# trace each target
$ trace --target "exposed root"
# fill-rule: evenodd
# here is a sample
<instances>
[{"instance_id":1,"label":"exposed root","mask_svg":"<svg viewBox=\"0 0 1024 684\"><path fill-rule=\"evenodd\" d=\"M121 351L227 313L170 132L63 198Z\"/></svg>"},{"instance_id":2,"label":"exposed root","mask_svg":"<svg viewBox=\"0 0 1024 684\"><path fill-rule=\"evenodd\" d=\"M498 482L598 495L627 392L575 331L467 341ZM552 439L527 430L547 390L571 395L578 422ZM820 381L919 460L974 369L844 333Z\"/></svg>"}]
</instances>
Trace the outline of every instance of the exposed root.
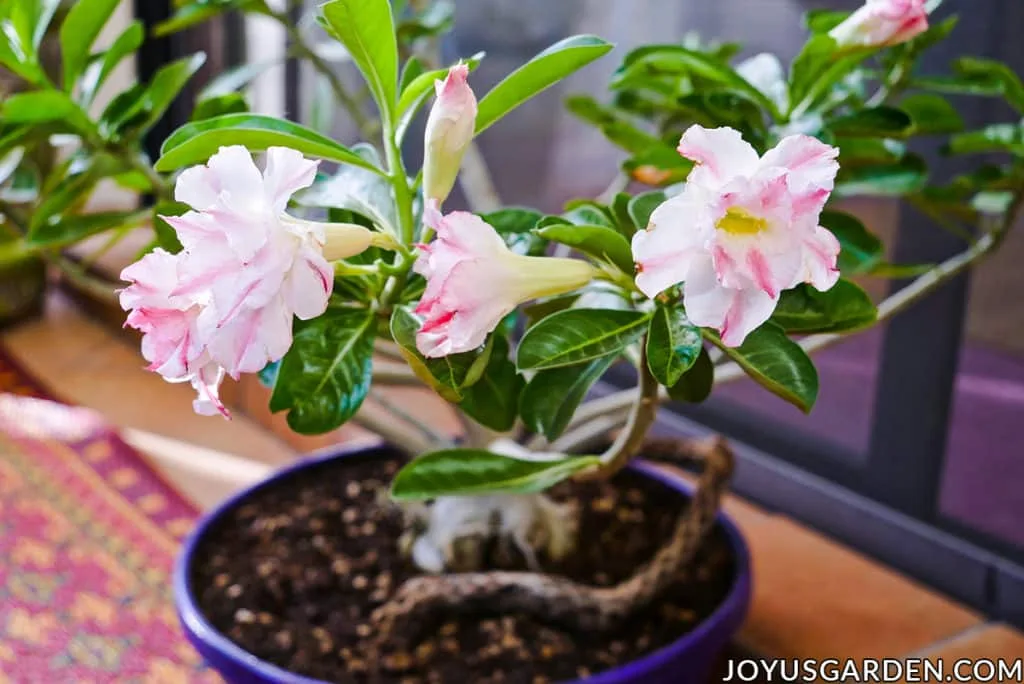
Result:
<instances>
[{"instance_id":1,"label":"exposed root","mask_svg":"<svg viewBox=\"0 0 1024 684\"><path fill-rule=\"evenodd\" d=\"M649 563L629 579L613 587L598 588L577 583L564 578L531 572L478 572L420 577L407 581L390 601L379 608L373 619L376 624L375 643L406 639L424 619L436 613L473 611L484 607L489 611L529 613L541 619L584 631L602 631L620 623L623 618L648 604L675 580L680 570L692 561L714 523L721 498L732 473L734 457L723 438L701 441L651 440L642 451L655 459L673 461L696 460L704 463L697 489L689 505L681 515L670 540Z\"/></svg>"}]
</instances>

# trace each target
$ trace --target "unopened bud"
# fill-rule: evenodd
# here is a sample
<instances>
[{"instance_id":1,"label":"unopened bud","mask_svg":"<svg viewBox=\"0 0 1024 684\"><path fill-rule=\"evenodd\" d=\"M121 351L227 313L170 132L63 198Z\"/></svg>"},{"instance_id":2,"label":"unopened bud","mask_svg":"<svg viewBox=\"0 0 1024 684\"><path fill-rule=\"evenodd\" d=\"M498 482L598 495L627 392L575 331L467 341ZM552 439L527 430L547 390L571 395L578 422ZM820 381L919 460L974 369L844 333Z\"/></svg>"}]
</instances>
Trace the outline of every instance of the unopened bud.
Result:
<instances>
[{"instance_id":1,"label":"unopened bud","mask_svg":"<svg viewBox=\"0 0 1024 684\"><path fill-rule=\"evenodd\" d=\"M477 112L477 104L475 96L467 81L469 70L467 65L460 63L450 69L444 81L436 81L435 88L437 97L427 121L425 135L425 156L423 176L425 198L441 204L447 198L453 187L459 171L466 148L473 139Z\"/></svg>"}]
</instances>

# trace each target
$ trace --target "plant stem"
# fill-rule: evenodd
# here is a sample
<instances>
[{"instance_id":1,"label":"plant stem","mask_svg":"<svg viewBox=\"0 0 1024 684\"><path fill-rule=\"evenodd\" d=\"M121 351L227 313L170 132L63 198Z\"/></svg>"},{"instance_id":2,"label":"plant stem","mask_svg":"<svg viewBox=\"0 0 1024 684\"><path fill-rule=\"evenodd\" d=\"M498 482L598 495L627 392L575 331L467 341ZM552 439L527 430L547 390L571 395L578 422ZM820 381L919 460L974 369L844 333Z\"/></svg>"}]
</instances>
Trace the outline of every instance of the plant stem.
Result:
<instances>
[{"instance_id":1,"label":"plant stem","mask_svg":"<svg viewBox=\"0 0 1024 684\"><path fill-rule=\"evenodd\" d=\"M597 478L608 479L627 465L638 453L650 428L654 423L657 415L659 384L650 371L646 358L646 339L640 344L641 350L638 366L639 379L635 397L624 429L617 437L615 441L600 457L602 463L598 468L583 475L588 479Z\"/></svg>"},{"instance_id":2,"label":"plant stem","mask_svg":"<svg viewBox=\"0 0 1024 684\"><path fill-rule=\"evenodd\" d=\"M414 430L429 444L428 448L414 451L412 455L418 455L423 452L440 448L448 448L454 446L454 442L448 437L436 431L408 412L380 392L371 392L371 399L388 412Z\"/></svg>"},{"instance_id":3,"label":"plant stem","mask_svg":"<svg viewBox=\"0 0 1024 684\"><path fill-rule=\"evenodd\" d=\"M375 400L365 402L353 419L358 424L383 438L392 444L415 456L438 448L438 444L401 420L396 420L396 416L388 409L380 405Z\"/></svg>"}]
</instances>

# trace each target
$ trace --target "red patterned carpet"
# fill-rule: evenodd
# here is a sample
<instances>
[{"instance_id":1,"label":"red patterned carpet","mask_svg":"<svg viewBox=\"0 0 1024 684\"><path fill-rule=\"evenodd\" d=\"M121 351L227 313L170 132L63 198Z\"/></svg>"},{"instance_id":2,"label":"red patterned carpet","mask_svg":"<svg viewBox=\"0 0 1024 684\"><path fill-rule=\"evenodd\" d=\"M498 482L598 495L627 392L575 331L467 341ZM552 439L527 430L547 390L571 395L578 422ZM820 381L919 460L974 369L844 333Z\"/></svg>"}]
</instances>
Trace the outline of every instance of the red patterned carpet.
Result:
<instances>
[{"instance_id":1,"label":"red patterned carpet","mask_svg":"<svg viewBox=\"0 0 1024 684\"><path fill-rule=\"evenodd\" d=\"M47 393L0 350L0 445L0 684L184 684L219 681L181 636L171 600L170 573L179 542L190 528L197 511L168 485L94 412L45 400Z\"/></svg>"}]
</instances>

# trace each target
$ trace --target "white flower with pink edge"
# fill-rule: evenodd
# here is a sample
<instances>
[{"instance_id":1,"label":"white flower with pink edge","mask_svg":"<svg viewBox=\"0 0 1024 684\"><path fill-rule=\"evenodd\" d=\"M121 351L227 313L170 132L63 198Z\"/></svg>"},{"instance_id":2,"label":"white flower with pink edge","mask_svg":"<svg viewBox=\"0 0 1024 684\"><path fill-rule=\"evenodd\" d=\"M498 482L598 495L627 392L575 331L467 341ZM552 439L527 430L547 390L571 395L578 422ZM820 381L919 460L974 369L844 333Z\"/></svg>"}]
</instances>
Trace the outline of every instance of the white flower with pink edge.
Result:
<instances>
[{"instance_id":1,"label":"white flower with pink edge","mask_svg":"<svg viewBox=\"0 0 1024 684\"><path fill-rule=\"evenodd\" d=\"M143 333L142 351L151 369L172 382L191 382L197 390L196 412L229 414L218 397L218 387L224 376L257 371L282 357L292 344L292 318L310 319L324 313L333 284L333 270L324 256L325 226L291 218L284 213L291 194L312 184L318 165L291 148L269 148L265 170L261 172L244 146L222 147L205 165L191 168L179 175L174 197L193 209L180 217L163 217L175 230L184 250L173 255L159 248L124 270L120 277L131 284L120 293L121 306L130 313L125 324ZM371 243L371 231L357 226L334 226L331 231L333 258L360 253Z\"/></svg>"},{"instance_id":2,"label":"white flower with pink edge","mask_svg":"<svg viewBox=\"0 0 1024 684\"><path fill-rule=\"evenodd\" d=\"M436 231L436 239L428 245L420 245L421 254L414 269L427 279L427 287L415 312L425 319L417 336L417 348L425 357L439 357L472 350L480 346L505 316L522 303L536 298L569 292L588 284L596 274L595 268L583 261L573 259L523 256L511 252L494 228L477 216L466 212L453 212L443 217L435 208L427 208L425 222Z\"/></svg>"},{"instance_id":3,"label":"white flower with pink edge","mask_svg":"<svg viewBox=\"0 0 1024 684\"><path fill-rule=\"evenodd\" d=\"M636 284L650 298L681 282L686 315L697 325L718 329L726 346L737 346L772 315L782 291L805 282L824 292L838 281L837 259L841 247L833 234L819 225L820 214L831 193L838 168L838 150L808 136L789 136L762 157L736 131L730 128L708 129L695 125L682 136L678 152L696 163L682 192L659 206L652 215L647 230L639 232L633 237L633 251L638 270Z\"/></svg>"}]
</instances>

